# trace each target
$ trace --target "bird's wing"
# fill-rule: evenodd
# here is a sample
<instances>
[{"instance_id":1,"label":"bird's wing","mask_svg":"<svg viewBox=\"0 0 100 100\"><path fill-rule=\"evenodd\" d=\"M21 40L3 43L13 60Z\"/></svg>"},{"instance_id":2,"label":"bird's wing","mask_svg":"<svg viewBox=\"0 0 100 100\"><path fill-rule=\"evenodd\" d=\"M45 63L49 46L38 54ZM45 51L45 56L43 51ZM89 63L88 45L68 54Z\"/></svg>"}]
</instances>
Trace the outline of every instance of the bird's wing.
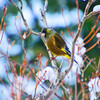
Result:
<instances>
[{"instance_id":1,"label":"bird's wing","mask_svg":"<svg viewBox=\"0 0 100 100\"><path fill-rule=\"evenodd\" d=\"M71 57L71 53L68 47L67 46L66 44L65 49L65 50L70 57Z\"/></svg>"},{"instance_id":2,"label":"bird's wing","mask_svg":"<svg viewBox=\"0 0 100 100\"><path fill-rule=\"evenodd\" d=\"M62 37L58 34L55 34L54 37L55 41L55 45L63 51L67 53L70 57L71 55L71 53L65 42Z\"/></svg>"},{"instance_id":3,"label":"bird's wing","mask_svg":"<svg viewBox=\"0 0 100 100\"><path fill-rule=\"evenodd\" d=\"M54 36L52 34L52 36L48 38L47 43L47 45L49 49L52 53L53 55L62 56L63 56L67 53L64 52L56 45Z\"/></svg>"},{"instance_id":4,"label":"bird's wing","mask_svg":"<svg viewBox=\"0 0 100 100\"><path fill-rule=\"evenodd\" d=\"M54 37L55 41L55 45L59 48L60 48L60 49L65 47L66 45L65 41L63 39L59 34L55 34Z\"/></svg>"}]
</instances>

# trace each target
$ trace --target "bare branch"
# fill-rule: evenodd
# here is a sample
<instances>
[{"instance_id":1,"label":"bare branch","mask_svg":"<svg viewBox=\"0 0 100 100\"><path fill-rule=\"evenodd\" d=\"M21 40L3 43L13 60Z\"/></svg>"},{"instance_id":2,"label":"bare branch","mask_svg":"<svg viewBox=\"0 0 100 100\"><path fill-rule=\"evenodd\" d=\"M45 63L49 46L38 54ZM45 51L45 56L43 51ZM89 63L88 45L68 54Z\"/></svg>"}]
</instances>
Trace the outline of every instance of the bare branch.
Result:
<instances>
[{"instance_id":1,"label":"bare branch","mask_svg":"<svg viewBox=\"0 0 100 100\"><path fill-rule=\"evenodd\" d=\"M47 8L48 4L48 0L45 0L45 3L43 11L40 9L42 17L42 21L43 21L45 27L49 27L47 25L46 16L45 15ZM58 69L56 63L55 59L52 59L53 57L52 53L49 51L48 52L51 62L52 66L54 69L55 70L55 74L57 77L56 79L58 79ZM47 49L48 51L48 45L47 47L46 42L44 38L43 37L42 35L41 38Z\"/></svg>"},{"instance_id":2,"label":"bare branch","mask_svg":"<svg viewBox=\"0 0 100 100\"><path fill-rule=\"evenodd\" d=\"M96 12L91 12L84 18L87 19L94 15L99 14L100 14L100 11Z\"/></svg>"},{"instance_id":3,"label":"bare branch","mask_svg":"<svg viewBox=\"0 0 100 100\"><path fill-rule=\"evenodd\" d=\"M88 15L88 11L90 7L95 1L96 0L89 0L86 6L83 17L82 16L81 22L79 19L79 23L75 38L74 39L72 45L72 52L70 64L68 69L66 69L64 73L63 72L59 81L60 74L60 70L59 72L56 64L56 60L54 59L51 60L51 59L53 56L51 52L49 50L48 52L51 62L52 66L54 69L56 78L55 83L57 84L54 84L54 87L48 89L46 94L45 97L47 99L52 99L56 92L58 88L62 85L64 81L63 81L65 77L71 69L72 68L74 55L75 45L76 42L78 37L79 37L80 34L85 21L92 16L100 13L100 11L96 12L90 12ZM26 21L22 12L22 2L23 1L19 0L21 3L21 8L20 8L11 0L8 1L11 2L17 9L20 13L23 20L25 27L26 25L27 30L28 30L33 34L39 36L40 36L45 45L48 51L48 47L47 47L45 39L44 40L43 36L41 36L41 34L34 31L30 28L29 27ZM43 21L45 27L48 27L46 17L46 12L48 4L48 0L45 0L45 3L43 11L40 9L42 17L42 21ZM23 65L18 63L14 61L10 58L9 59L8 55L3 54L6 58L12 61L21 66L29 68L31 71L32 71L28 64L27 60L26 63L24 66ZM24 47L24 39L22 39L22 45L24 53L24 58L25 56L24 60L25 58L26 60L26 51ZM75 91L76 89L75 93L76 95L76 100L77 100L77 71L76 74L76 83L75 87L76 85ZM41 98L41 95L38 99L42 98L41 99L44 97ZM77 8L78 10L78 6L77 4ZM39 77L35 75L37 78ZM2 54L1 50L0 53ZM62 66L63 61L61 64ZM77 2L79 1L77 0L76 0ZM78 16L79 18L79 13ZM60 67L61 69L61 66ZM12 84L13 86L13 83ZM84 93L83 94L84 96Z\"/></svg>"},{"instance_id":4,"label":"bare branch","mask_svg":"<svg viewBox=\"0 0 100 100\"><path fill-rule=\"evenodd\" d=\"M40 11L42 16L42 20L44 24L45 27L48 27L45 14L47 9L48 4L48 0L45 0L44 10L42 12L41 8Z\"/></svg>"},{"instance_id":5,"label":"bare branch","mask_svg":"<svg viewBox=\"0 0 100 100\"><path fill-rule=\"evenodd\" d=\"M71 62L68 70L65 71L66 74L65 73L65 77L68 72L69 72L72 67L73 63L74 54L75 46L76 41L78 37L81 32L83 25L86 19L90 17L91 16L87 17L88 15L87 14L89 9L91 5L95 0L92 0L92 2L88 2L88 4L86 6L83 17L79 25L77 30L76 35L72 44L72 49ZM92 17L92 14L91 15Z\"/></svg>"},{"instance_id":6,"label":"bare branch","mask_svg":"<svg viewBox=\"0 0 100 100\"><path fill-rule=\"evenodd\" d=\"M95 2L95 0L92 0L92 2L89 1L85 9L84 14L80 23L77 30L76 35L72 44L72 50L71 61L69 67L69 69L66 69L64 73L63 72L60 80L58 84L57 85L57 89L59 85L63 80L68 73L71 69L73 64L74 52L75 48L75 44L78 37L81 32L83 25L86 20L86 19L92 16L93 15L95 14L93 14L89 15L89 17L86 16L88 16L87 14L90 7L93 2ZM55 90L57 90L56 88ZM96 14L97 14L97 13L96 12Z\"/></svg>"},{"instance_id":7,"label":"bare branch","mask_svg":"<svg viewBox=\"0 0 100 100\"><path fill-rule=\"evenodd\" d=\"M11 0L8 1L13 4L18 10L20 13L23 20L24 24L27 29L28 30L33 34L39 36L40 36L40 33L38 33L34 31L30 28L29 27L26 21L26 19L25 19L21 9Z\"/></svg>"}]
</instances>

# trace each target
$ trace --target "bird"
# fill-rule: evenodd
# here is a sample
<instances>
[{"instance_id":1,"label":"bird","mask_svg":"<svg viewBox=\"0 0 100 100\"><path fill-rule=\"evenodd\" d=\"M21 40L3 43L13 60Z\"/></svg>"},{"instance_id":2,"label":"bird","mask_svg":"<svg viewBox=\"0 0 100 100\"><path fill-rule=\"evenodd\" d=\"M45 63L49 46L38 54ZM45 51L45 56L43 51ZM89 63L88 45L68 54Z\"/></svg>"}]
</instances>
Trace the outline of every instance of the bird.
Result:
<instances>
[{"instance_id":1,"label":"bird","mask_svg":"<svg viewBox=\"0 0 100 100\"><path fill-rule=\"evenodd\" d=\"M43 28L41 32L44 34L44 39L45 37L46 44L49 50L53 55L58 56L64 56L69 59L71 59L71 53L67 45L66 44L66 43L63 38L59 35L59 33L52 28ZM78 65L78 63L74 58L74 60Z\"/></svg>"}]
</instances>

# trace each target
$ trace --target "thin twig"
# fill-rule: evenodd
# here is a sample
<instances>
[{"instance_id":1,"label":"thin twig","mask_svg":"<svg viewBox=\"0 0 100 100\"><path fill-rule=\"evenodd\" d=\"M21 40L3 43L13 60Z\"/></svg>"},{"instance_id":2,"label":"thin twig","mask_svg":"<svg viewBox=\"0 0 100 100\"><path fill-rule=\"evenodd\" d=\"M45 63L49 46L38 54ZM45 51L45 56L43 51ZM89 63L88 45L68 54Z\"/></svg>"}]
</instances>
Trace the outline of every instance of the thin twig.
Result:
<instances>
[{"instance_id":1,"label":"thin twig","mask_svg":"<svg viewBox=\"0 0 100 100\"><path fill-rule=\"evenodd\" d=\"M57 90L64 82L63 80L57 87L58 88L54 88L53 86L53 88L48 90L46 95L45 96L45 100L53 100L51 98L54 96Z\"/></svg>"},{"instance_id":2,"label":"thin twig","mask_svg":"<svg viewBox=\"0 0 100 100\"><path fill-rule=\"evenodd\" d=\"M70 91L70 87L68 87L66 88L63 84L62 87L65 91L66 95L68 98L68 100L72 100L71 92Z\"/></svg>"},{"instance_id":3,"label":"thin twig","mask_svg":"<svg viewBox=\"0 0 100 100\"><path fill-rule=\"evenodd\" d=\"M74 55L75 45L77 39L80 34L84 23L87 18L90 18L88 17L87 16L87 15L89 8L91 5L95 0L92 0L92 2L88 2L88 4L87 4L85 9L84 14L80 23L77 30L76 35L72 44L72 50L71 61L69 67L69 69L66 69L64 73L63 72L60 80L58 84L56 85L59 86L59 85L63 80L68 73L71 69L72 68ZM92 14L91 15L92 17ZM58 87L57 86L57 88L58 88ZM56 90L57 90L57 89L56 88Z\"/></svg>"},{"instance_id":4,"label":"thin twig","mask_svg":"<svg viewBox=\"0 0 100 100\"><path fill-rule=\"evenodd\" d=\"M87 19L93 16L93 15L100 14L100 11L96 11L98 12L91 12L84 18Z\"/></svg>"},{"instance_id":5,"label":"thin twig","mask_svg":"<svg viewBox=\"0 0 100 100\"><path fill-rule=\"evenodd\" d=\"M76 1L77 12L78 18L78 24L79 26L80 22L79 10L78 0L74 0Z\"/></svg>"},{"instance_id":6,"label":"thin twig","mask_svg":"<svg viewBox=\"0 0 100 100\"><path fill-rule=\"evenodd\" d=\"M84 41L90 36L96 27L98 22L99 22L100 14L99 14L97 19L95 23L90 32L84 39Z\"/></svg>"},{"instance_id":7,"label":"thin twig","mask_svg":"<svg viewBox=\"0 0 100 100\"><path fill-rule=\"evenodd\" d=\"M24 94L28 95L25 91L21 90L17 87L16 87L12 81L10 79L8 74L7 67L6 69L7 77L9 81L12 85L13 86L19 91L24 93Z\"/></svg>"},{"instance_id":8,"label":"thin twig","mask_svg":"<svg viewBox=\"0 0 100 100\"><path fill-rule=\"evenodd\" d=\"M93 33L95 33L89 38L91 39L87 39L89 40L85 42L85 45L89 43L94 37L95 35L96 37L97 32L100 31L100 25L95 32L93 29Z\"/></svg>"},{"instance_id":9,"label":"thin twig","mask_svg":"<svg viewBox=\"0 0 100 100\"><path fill-rule=\"evenodd\" d=\"M43 84L47 86L44 82L42 82L40 78L36 75L35 76L35 72L34 74L31 68L30 68L28 64L24 65L17 62L13 60L7 55L5 54L1 51L0 50L0 54L1 54L5 57L7 58L8 62L11 61L16 64L20 66L28 68L32 73L32 74L40 80ZM40 84L41 87L46 91L47 91L44 87ZM11 66L10 69L12 69ZM9 62L9 64L10 64L10 63Z\"/></svg>"},{"instance_id":10,"label":"thin twig","mask_svg":"<svg viewBox=\"0 0 100 100\"><path fill-rule=\"evenodd\" d=\"M72 38L74 38L73 35L70 30L66 22L66 20L64 14L64 9L62 9L62 14L64 21L64 22L66 26L66 28ZM63 32L61 32L62 36L63 34ZM63 37L64 37L65 36L63 36ZM66 40L66 39L65 38L65 40Z\"/></svg>"},{"instance_id":11,"label":"thin twig","mask_svg":"<svg viewBox=\"0 0 100 100\"><path fill-rule=\"evenodd\" d=\"M55 59L52 59L53 57L52 53L49 51L48 52L51 62L53 68L54 68L56 79L55 84L57 80L59 75L58 74L58 70ZM45 15L47 8L48 4L48 0L45 0L44 8L43 11L40 9L42 17L42 21L43 21L45 27L49 27L47 26L46 15ZM48 51L48 47L45 40L43 36L41 34L41 38L43 42L47 49Z\"/></svg>"},{"instance_id":12,"label":"thin twig","mask_svg":"<svg viewBox=\"0 0 100 100\"><path fill-rule=\"evenodd\" d=\"M23 20L24 24L27 29L28 30L33 34L39 36L40 36L40 33L38 33L34 31L30 28L29 27L26 21L26 19L25 19L21 9L11 0L8 1L13 4L17 9L20 13Z\"/></svg>"},{"instance_id":13,"label":"thin twig","mask_svg":"<svg viewBox=\"0 0 100 100\"><path fill-rule=\"evenodd\" d=\"M45 0L44 10L42 12L41 8L40 11L42 16L42 20L44 24L45 27L48 27L46 17L45 13L46 15L46 12L48 4L48 0Z\"/></svg>"},{"instance_id":14,"label":"thin twig","mask_svg":"<svg viewBox=\"0 0 100 100\"><path fill-rule=\"evenodd\" d=\"M78 27L78 29L76 33L76 35L72 44L72 49L71 62L69 66L69 69L65 71L64 75L62 75L62 80L64 76L65 77L67 73L71 70L73 63L74 54L75 46L76 41L78 37L81 32L83 25L86 19L90 17L87 17L87 15L89 8L91 5L95 0L92 0L92 2L88 2L88 3L85 9L84 14L80 23ZM91 14L91 16L92 16L92 15Z\"/></svg>"}]
</instances>

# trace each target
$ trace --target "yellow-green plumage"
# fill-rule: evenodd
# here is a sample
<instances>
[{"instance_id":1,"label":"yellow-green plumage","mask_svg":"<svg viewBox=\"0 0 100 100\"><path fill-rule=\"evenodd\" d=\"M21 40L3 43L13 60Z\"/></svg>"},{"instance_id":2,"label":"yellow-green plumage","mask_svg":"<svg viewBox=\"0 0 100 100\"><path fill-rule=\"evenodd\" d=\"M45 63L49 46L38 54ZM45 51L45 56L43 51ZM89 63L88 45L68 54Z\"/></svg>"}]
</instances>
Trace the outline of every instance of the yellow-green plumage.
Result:
<instances>
[{"instance_id":1,"label":"yellow-green plumage","mask_svg":"<svg viewBox=\"0 0 100 100\"><path fill-rule=\"evenodd\" d=\"M49 49L52 52L52 54L57 56L65 56L70 59L70 56L67 54L67 52L64 50L65 47L64 47L64 41L61 41L62 39L59 38L60 35L59 34L55 34L49 37L47 41L47 45ZM59 40L56 39L56 38L59 38ZM60 40L60 41L59 40Z\"/></svg>"},{"instance_id":2,"label":"yellow-green plumage","mask_svg":"<svg viewBox=\"0 0 100 100\"><path fill-rule=\"evenodd\" d=\"M62 37L53 29L51 28L44 28L42 31L42 33L46 33L45 34L44 38L46 39L46 43L49 49L53 55L60 56L64 56L68 58L69 60L71 57L71 51L70 53L69 49L66 44ZM75 60L74 61L77 63Z\"/></svg>"}]
</instances>

